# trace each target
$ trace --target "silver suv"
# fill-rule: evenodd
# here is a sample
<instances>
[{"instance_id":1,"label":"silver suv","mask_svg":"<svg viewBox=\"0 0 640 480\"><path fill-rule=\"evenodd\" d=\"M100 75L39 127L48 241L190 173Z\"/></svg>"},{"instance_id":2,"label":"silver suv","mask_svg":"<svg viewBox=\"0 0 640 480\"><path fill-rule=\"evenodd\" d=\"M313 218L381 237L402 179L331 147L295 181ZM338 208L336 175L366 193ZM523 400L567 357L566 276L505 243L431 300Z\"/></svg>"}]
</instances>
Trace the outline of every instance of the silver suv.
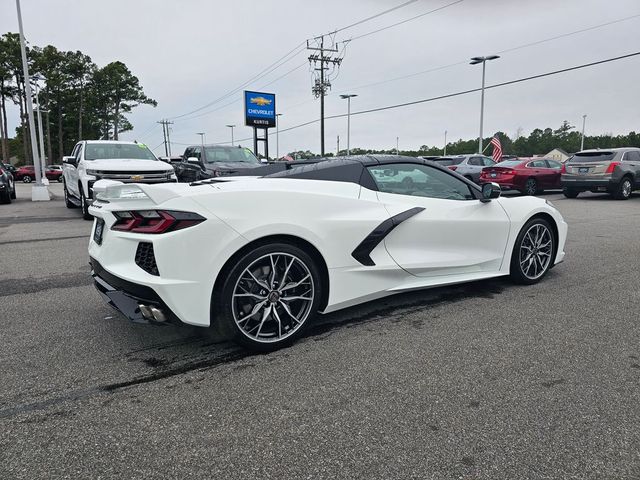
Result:
<instances>
[{"instance_id":1,"label":"silver suv","mask_svg":"<svg viewBox=\"0 0 640 480\"><path fill-rule=\"evenodd\" d=\"M439 157L432 160L450 169L455 171L461 175L474 182L479 183L481 173L483 168L497 165L492 158L478 154L472 155L462 155L446 157Z\"/></svg>"},{"instance_id":2,"label":"silver suv","mask_svg":"<svg viewBox=\"0 0 640 480\"><path fill-rule=\"evenodd\" d=\"M632 191L640 188L640 148L627 148L599 149L585 150L577 153L566 161L561 179L564 195L569 198L575 198L583 191L599 192L606 192L619 199L626 199L630 198Z\"/></svg>"}]
</instances>

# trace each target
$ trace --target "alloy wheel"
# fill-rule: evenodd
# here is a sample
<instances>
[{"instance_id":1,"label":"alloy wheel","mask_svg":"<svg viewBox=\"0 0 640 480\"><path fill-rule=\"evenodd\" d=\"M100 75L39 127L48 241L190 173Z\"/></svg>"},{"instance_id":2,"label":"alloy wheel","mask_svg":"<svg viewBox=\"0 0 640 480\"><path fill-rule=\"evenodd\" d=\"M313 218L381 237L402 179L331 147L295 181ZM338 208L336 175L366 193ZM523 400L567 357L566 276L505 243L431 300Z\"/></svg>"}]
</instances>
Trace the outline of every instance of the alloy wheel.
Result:
<instances>
[{"instance_id":1,"label":"alloy wheel","mask_svg":"<svg viewBox=\"0 0 640 480\"><path fill-rule=\"evenodd\" d=\"M315 287L312 275L308 266L298 257L289 253L275 252L263 256L252 262L240 275L233 290L232 302L232 314L237 327L250 340L261 343L275 343L284 340L300 329L310 315L314 301Z\"/></svg>"},{"instance_id":2,"label":"alloy wheel","mask_svg":"<svg viewBox=\"0 0 640 480\"><path fill-rule=\"evenodd\" d=\"M539 223L535 223L526 232L522 238L518 257L521 271L524 276L530 280L535 280L541 277L546 271L551 261L553 250L553 236L549 229L543 224Z\"/></svg>"},{"instance_id":3,"label":"alloy wheel","mask_svg":"<svg viewBox=\"0 0 640 480\"><path fill-rule=\"evenodd\" d=\"M525 190L527 195L535 195L537 191L537 184L535 180L530 178L531 179L528 179L525 185Z\"/></svg>"},{"instance_id":4,"label":"alloy wheel","mask_svg":"<svg viewBox=\"0 0 640 480\"><path fill-rule=\"evenodd\" d=\"M627 198L630 197L632 189L631 181L628 179L624 179L622 185L621 191L622 195L623 198Z\"/></svg>"}]
</instances>

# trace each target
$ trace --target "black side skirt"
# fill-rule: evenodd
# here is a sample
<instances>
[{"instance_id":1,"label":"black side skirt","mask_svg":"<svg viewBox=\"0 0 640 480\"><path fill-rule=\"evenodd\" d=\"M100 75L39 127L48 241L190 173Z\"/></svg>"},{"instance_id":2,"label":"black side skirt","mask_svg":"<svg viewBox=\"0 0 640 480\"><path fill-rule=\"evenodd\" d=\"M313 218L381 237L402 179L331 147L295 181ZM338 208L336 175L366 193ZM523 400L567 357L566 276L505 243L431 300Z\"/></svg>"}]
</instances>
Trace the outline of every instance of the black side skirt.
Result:
<instances>
[{"instance_id":1,"label":"black side skirt","mask_svg":"<svg viewBox=\"0 0 640 480\"><path fill-rule=\"evenodd\" d=\"M394 216L384 221L373 230L352 252L352 256L360 263L366 266L375 266L375 262L371 259L370 254L373 250L393 229L404 221L426 209L422 207L415 207Z\"/></svg>"}]
</instances>

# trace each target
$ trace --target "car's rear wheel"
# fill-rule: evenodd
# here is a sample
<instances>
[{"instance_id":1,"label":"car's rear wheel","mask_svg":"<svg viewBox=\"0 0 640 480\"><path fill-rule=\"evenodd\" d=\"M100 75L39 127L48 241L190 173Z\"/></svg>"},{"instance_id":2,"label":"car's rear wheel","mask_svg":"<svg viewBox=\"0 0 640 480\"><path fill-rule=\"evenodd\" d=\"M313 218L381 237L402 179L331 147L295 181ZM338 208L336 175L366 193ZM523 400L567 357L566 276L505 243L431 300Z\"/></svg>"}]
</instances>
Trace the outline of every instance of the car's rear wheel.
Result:
<instances>
[{"instance_id":1,"label":"car's rear wheel","mask_svg":"<svg viewBox=\"0 0 640 480\"><path fill-rule=\"evenodd\" d=\"M526 195L532 195L530 196L536 195L537 192L538 194L538 185L536 179L532 178L528 178L525 184L523 192Z\"/></svg>"},{"instance_id":2,"label":"car's rear wheel","mask_svg":"<svg viewBox=\"0 0 640 480\"><path fill-rule=\"evenodd\" d=\"M563 188L563 193L566 198L577 198L580 192L581 191L572 188L566 187Z\"/></svg>"},{"instance_id":3,"label":"car's rear wheel","mask_svg":"<svg viewBox=\"0 0 640 480\"><path fill-rule=\"evenodd\" d=\"M552 264L556 249L556 240L553 232L551 226L548 221L542 218L534 218L525 224L518 236L516 240L512 254L510 269L510 276L515 282L523 284L532 284L537 282L545 276Z\"/></svg>"},{"instance_id":4,"label":"car's rear wheel","mask_svg":"<svg viewBox=\"0 0 640 480\"><path fill-rule=\"evenodd\" d=\"M322 293L322 284L319 269L312 257L299 247L285 243L274 243L259 247L245 254L221 274L226 278L219 292L214 292L213 304L214 304L212 324L216 323L223 334L233 337L238 343L253 350L264 351L273 350L289 344L301 335L311 319L318 310Z\"/></svg>"},{"instance_id":5,"label":"car's rear wheel","mask_svg":"<svg viewBox=\"0 0 640 480\"><path fill-rule=\"evenodd\" d=\"M59 177L58 175L57 181L60 183L64 182L63 181L63 177L61 174Z\"/></svg>"},{"instance_id":6,"label":"car's rear wheel","mask_svg":"<svg viewBox=\"0 0 640 480\"><path fill-rule=\"evenodd\" d=\"M76 208L76 204L71 201L70 199L70 195L67 188L66 182L64 182L63 187L65 206L70 209Z\"/></svg>"},{"instance_id":7,"label":"car's rear wheel","mask_svg":"<svg viewBox=\"0 0 640 480\"><path fill-rule=\"evenodd\" d=\"M618 185L613 194L616 199L625 200L630 199L633 188L632 182L629 177L623 177L623 178Z\"/></svg>"},{"instance_id":8,"label":"car's rear wheel","mask_svg":"<svg viewBox=\"0 0 640 480\"><path fill-rule=\"evenodd\" d=\"M31 183L32 181L32 177L29 176L31 175L24 175L22 180L23 180L24 183Z\"/></svg>"},{"instance_id":9,"label":"car's rear wheel","mask_svg":"<svg viewBox=\"0 0 640 480\"><path fill-rule=\"evenodd\" d=\"M11 202L11 195L9 191L5 191L1 193L0 194L0 203L5 204L10 204Z\"/></svg>"}]
</instances>

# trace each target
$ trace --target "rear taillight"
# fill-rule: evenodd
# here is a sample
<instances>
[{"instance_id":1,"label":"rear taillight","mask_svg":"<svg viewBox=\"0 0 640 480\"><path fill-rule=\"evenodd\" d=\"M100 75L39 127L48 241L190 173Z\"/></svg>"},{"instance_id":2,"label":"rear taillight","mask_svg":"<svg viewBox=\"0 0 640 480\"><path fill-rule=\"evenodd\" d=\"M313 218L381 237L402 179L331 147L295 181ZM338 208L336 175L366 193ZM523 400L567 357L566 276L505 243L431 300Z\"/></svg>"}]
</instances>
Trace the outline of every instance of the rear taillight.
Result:
<instances>
[{"instance_id":1,"label":"rear taillight","mask_svg":"<svg viewBox=\"0 0 640 480\"><path fill-rule=\"evenodd\" d=\"M509 170L498 172L506 175L515 175L515 170L509 169Z\"/></svg>"},{"instance_id":2,"label":"rear taillight","mask_svg":"<svg viewBox=\"0 0 640 480\"><path fill-rule=\"evenodd\" d=\"M564 164L562 164L560 173L562 174L566 174L566 165Z\"/></svg>"},{"instance_id":3,"label":"rear taillight","mask_svg":"<svg viewBox=\"0 0 640 480\"><path fill-rule=\"evenodd\" d=\"M455 165L450 165L448 166L447 167L447 168L453 171L457 170L457 166Z\"/></svg>"},{"instance_id":4,"label":"rear taillight","mask_svg":"<svg viewBox=\"0 0 640 480\"><path fill-rule=\"evenodd\" d=\"M116 221L111 228L112 230L136 233L159 234L183 229L203 222L205 218L197 214L189 212L157 210L140 210L136 211L123 211L113 212Z\"/></svg>"},{"instance_id":5,"label":"rear taillight","mask_svg":"<svg viewBox=\"0 0 640 480\"><path fill-rule=\"evenodd\" d=\"M605 172L607 174L611 174L614 172L615 168L621 164L621 162L616 161L612 161Z\"/></svg>"}]
</instances>

